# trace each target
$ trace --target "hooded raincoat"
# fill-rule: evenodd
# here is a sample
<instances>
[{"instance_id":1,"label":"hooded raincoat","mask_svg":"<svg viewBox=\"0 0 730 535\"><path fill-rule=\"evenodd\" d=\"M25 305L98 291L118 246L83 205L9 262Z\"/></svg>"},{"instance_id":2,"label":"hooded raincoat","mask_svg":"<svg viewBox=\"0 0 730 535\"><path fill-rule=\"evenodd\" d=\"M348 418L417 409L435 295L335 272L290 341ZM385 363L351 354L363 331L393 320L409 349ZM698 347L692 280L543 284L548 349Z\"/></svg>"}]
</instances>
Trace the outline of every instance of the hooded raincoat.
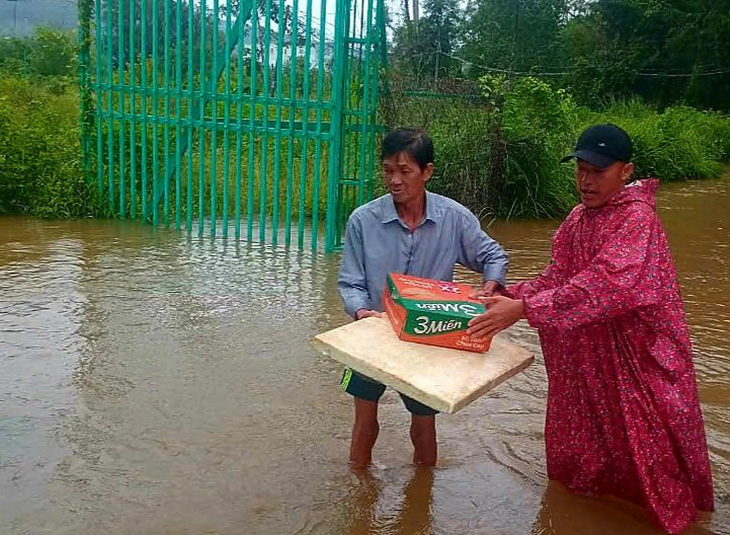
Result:
<instances>
[{"instance_id":1,"label":"hooded raincoat","mask_svg":"<svg viewBox=\"0 0 730 535\"><path fill-rule=\"evenodd\" d=\"M659 526L671 533L681 532L697 515L698 510L713 510L712 480L704 427L698 397L689 336L674 266L664 230L656 212L657 180L643 180L625 187L601 208L576 207L554 235L551 265L535 280L510 286L506 291L514 298L522 299L529 324L539 330L549 382L545 435L548 476L565 484L571 490L590 495L611 494L645 506Z\"/></svg>"}]
</instances>

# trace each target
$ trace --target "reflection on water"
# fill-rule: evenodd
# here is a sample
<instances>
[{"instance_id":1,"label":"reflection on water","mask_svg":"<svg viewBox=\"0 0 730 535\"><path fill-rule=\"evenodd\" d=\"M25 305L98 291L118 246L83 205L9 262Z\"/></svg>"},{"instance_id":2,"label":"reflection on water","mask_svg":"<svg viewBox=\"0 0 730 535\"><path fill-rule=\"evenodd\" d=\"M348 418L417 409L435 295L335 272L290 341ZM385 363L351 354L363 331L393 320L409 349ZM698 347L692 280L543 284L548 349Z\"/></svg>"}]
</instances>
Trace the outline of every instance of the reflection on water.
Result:
<instances>
[{"instance_id":1,"label":"reflection on water","mask_svg":"<svg viewBox=\"0 0 730 535\"><path fill-rule=\"evenodd\" d=\"M352 413L351 400L338 389L340 366L315 354L308 344L313 334L346 322L336 290L337 257L186 235L119 222L47 222L3 217L0 223L0 534L337 534L492 533L515 534L655 533L638 509L611 500L577 497L545 481L543 434L546 377L540 362L454 416L439 416L440 462L434 471L411 467L408 417L396 395L388 391L382 400L381 429L373 470L354 474L345 466ZM717 512L691 528L691 533L730 533L730 238L728 181L676 184L661 193L661 209L677 263L696 350L696 362L718 497ZM511 251L512 279L533 276L549 259L549 239L558 222L495 222L490 231ZM523 324L511 334L538 353L537 335ZM474 282L473 276L459 270L458 278Z\"/></svg>"},{"instance_id":2,"label":"reflection on water","mask_svg":"<svg viewBox=\"0 0 730 535\"><path fill-rule=\"evenodd\" d=\"M423 535L432 533L431 507L434 478L434 470L426 468L414 468L404 486L396 485L391 488L391 492L387 494L383 492L383 482L376 478L375 470L365 470L357 473L358 483L347 497L343 516L346 520L340 533L344 535L368 535L374 533L382 533ZM381 493L385 499L381 500Z\"/></svg>"}]
</instances>

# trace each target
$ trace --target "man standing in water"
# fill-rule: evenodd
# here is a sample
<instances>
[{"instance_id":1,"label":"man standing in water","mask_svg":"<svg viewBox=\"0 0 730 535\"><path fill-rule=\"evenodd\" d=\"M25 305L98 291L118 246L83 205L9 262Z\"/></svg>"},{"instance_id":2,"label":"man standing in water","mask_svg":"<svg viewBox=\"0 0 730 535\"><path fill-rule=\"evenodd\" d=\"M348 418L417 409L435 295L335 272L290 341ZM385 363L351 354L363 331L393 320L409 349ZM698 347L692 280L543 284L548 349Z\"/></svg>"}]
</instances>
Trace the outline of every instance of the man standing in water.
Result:
<instances>
[{"instance_id":1,"label":"man standing in water","mask_svg":"<svg viewBox=\"0 0 730 535\"><path fill-rule=\"evenodd\" d=\"M576 181L582 203L574 209L554 235L551 263L537 279L508 286L502 296L486 297L487 312L470 321L470 334L491 336L524 318L539 331L549 382L545 433L548 476L576 492L592 495L611 494L647 507L654 521L669 533L679 533L697 516L698 510L713 511L712 477L691 352L691 345L671 253L656 208L657 180L642 180L626 185L633 171L631 138L616 125L598 125L583 131L572 154L563 160L576 159Z\"/></svg>"},{"instance_id":2,"label":"man standing in water","mask_svg":"<svg viewBox=\"0 0 730 535\"><path fill-rule=\"evenodd\" d=\"M381 314L382 308L381 298L388 273L393 272L448 281L452 281L455 262L483 274L483 293L489 296L502 287L507 269L507 256L501 247L482 230L479 220L467 209L451 199L426 191L426 184L434 170L434 151L432 141L424 131L400 129L387 134L382 143L382 161L385 184L389 193L356 209L349 218L338 285L347 313L356 320ZM373 447L379 432L377 413L379 400L386 387L347 368L342 381L343 390L354 396L355 415L350 452L350 464L356 468L370 465ZM412 414L410 435L414 448L414 462L421 465L434 466L437 456L435 417L437 411L401 394L407 410Z\"/></svg>"}]
</instances>

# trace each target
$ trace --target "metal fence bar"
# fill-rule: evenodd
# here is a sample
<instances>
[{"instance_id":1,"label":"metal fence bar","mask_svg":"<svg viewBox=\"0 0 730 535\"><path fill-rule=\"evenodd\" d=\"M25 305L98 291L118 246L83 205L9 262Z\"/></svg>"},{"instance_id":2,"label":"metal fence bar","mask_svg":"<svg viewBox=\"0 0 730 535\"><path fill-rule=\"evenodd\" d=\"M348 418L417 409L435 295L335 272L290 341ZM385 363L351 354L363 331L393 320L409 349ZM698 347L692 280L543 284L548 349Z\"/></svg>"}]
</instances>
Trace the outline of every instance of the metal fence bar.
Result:
<instances>
[{"instance_id":1,"label":"metal fence bar","mask_svg":"<svg viewBox=\"0 0 730 535\"><path fill-rule=\"evenodd\" d=\"M291 39L290 76L289 85L289 150L287 163L286 196L285 223L285 243L288 247L291 243L291 228L293 208L294 168L295 137L296 101L297 58L298 46L298 11L299 7L298 0L293 0Z\"/></svg>"},{"instance_id":2,"label":"metal fence bar","mask_svg":"<svg viewBox=\"0 0 730 535\"><path fill-rule=\"evenodd\" d=\"M356 109L356 104L353 93L353 88L357 89L358 85L357 75L358 71L358 64L356 60L357 46L356 42L357 20L357 2L347 13L345 40L346 45L345 58L345 82L348 91L343 95L345 109L341 112L344 117L344 125L340 134L345 144L344 149L344 166L341 173L342 188L339 207L342 214L336 226L341 227L345 226L347 215L351 212L353 189L347 181L353 180L353 175L356 171L355 151L352 141L352 136L348 135L353 121L352 109Z\"/></svg>"},{"instance_id":3,"label":"metal fence bar","mask_svg":"<svg viewBox=\"0 0 730 535\"><path fill-rule=\"evenodd\" d=\"M152 101L153 108L152 113L154 118L159 117L159 68L158 59L159 23L159 0L152 0L152 77L153 83L152 87L153 103ZM158 198L159 184L158 178L159 170L158 160L159 156L159 135L158 122L155 120L152 125L152 181L153 199ZM157 225L159 213L157 202L151 206L153 225Z\"/></svg>"},{"instance_id":4,"label":"metal fence bar","mask_svg":"<svg viewBox=\"0 0 730 535\"><path fill-rule=\"evenodd\" d=\"M135 34L136 18L136 8L137 0L131 0L129 12L129 47L130 55L129 60L130 70L130 74L129 78L131 87L130 96L131 105L130 131L130 217L135 220L137 216L137 150L136 146L137 116L137 95L138 87L136 75L136 38Z\"/></svg>"},{"instance_id":5,"label":"metal fence bar","mask_svg":"<svg viewBox=\"0 0 730 535\"><path fill-rule=\"evenodd\" d=\"M364 32L365 38L365 42L363 46L365 58L363 65L363 100L360 130L360 183L358 204L363 204L369 195L366 196L367 180L366 169L368 152L370 152L368 144L369 138L367 130L368 122L367 120L370 88L371 70L371 32L369 31L372 25L372 0L367 0L367 31ZM361 29L361 38L364 35Z\"/></svg>"},{"instance_id":6,"label":"metal fence bar","mask_svg":"<svg viewBox=\"0 0 730 535\"><path fill-rule=\"evenodd\" d=\"M240 219L241 215L242 177L242 158L243 146L242 131L244 102L243 101L244 71L244 53L243 24L239 26L240 43L238 47L237 64L237 113L236 124L237 128L236 137L236 163L235 206L235 236L238 240L241 236L241 223ZM241 18L239 13L239 20Z\"/></svg>"},{"instance_id":7,"label":"metal fence bar","mask_svg":"<svg viewBox=\"0 0 730 535\"><path fill-rule=\"evenodd\" d=\"M94 14L95 21L94 30L96 45L96 78L93 84L96 97L96 104L97 114L101 112L103 108L102 100L103 94L101 83L102 74L101 71L102 59L101 16L102 11L101 4L101 0L96 0ZM97 146L96 155L97 177L97 185L100 198L103 193L104 185L103 179L104 173L103 142L103 127L101 118L97 115L96 119L97 131Z\"/></svg>"},{"instance_id":8,"label":"metal fence bar","mask_svg":"<svg viewBox=\"0 0 730 535\"><path fill-rule=\"evenodd\" d=\"M217 186L218 178L217 159L218 137L218 123L217 119L219 98L218 100L218 77L214 73L218 73L218 62L219 16L219 0L213 0L213 7L212 48L213 52L212 56L211 75L209 87L211 92L212 114L212 131L210 173L210 236L215 238L217 226Z\"/></svg>"},{"instance_id":9,"label":"metal fence bar","mask_svg":"<svg viewBox=\"0 0 730 535\"><path fill-rule=\"evenodd\" d=\"M318 245L319 199L320 193L322 149L322 129L323 113L322 104L324 88L324 82L325 68L324 61L326 34L326 2L321 1L318 52L318 65L316 99L317 103L316 118L316 131L313 190L312 195L312 212L311 219L312 231L311 246L312 250L316 250Z\"/></svg>"},{"instance_id":10,"label":"metal fence bar","mask_svg":"<svg viewBox=\"0 0 730 535\"><path fill-rule=\"evenodd\" d=\"M171 105L170 62L170 13L169 4L170 0L162 0L161 18L163 26L162 29L162 45L163 49L162 60L163 64L162 71L162 104L164 108L163 116L169 118L173 117ZM170 153L170 124L163 124L163 140L162 157L163 159L162 170L157 168L156 173L162 172L165 177L170 170L170 160L168 156ZM158 192L162 197L162 221L165 226L168 226L170 222L170 192L169 181L164 181L158 188Z\"/></svg>"},{"instance_id":11,"label":"metal fence bar","mask_svg":"<svg viewBox=\"0 0 730 535\"><path fill-rule=\"evenodd\" d=\"M343 86L345 78L345 56L347 49L344 41L346 34L346 8L343 2L338 2L335 17L334 47L332 65L332 101L334 106L331 112L332 135L329 150L329 163L327 193L327 202L325 226L326 230L325 249L330 250L334 249L338 241L337 223L338 219L339 192L340 188L339 181L342 169L341 149L342 145L342 135Z\"/></svg>"},{"instance_id":12,"label":"metal fence bar","mask_svg":"<svg viewBox=\"0 0 730 535\"><path fill-rule=\"evenodd\" d=\"M301 167L300 171L299 194L298 235L298 245L300 249L304 246L306 215L306 195L308 155L308 146L309 136L305 134L302 138ZM310 75L312 15L312 0L307 0L305 31L305 45L304 68L303 91L304 107L303 112L303 122L308 123L310 118ZM320 178L315 176L314 181Z\"/></svg>"},{"instance_id":13,"label":"metal fence bar","mask_svg":"<svg viewBox=\"0 0 730 535\"><path fill-rule=\"evenodd\" d=\"M198 234L201 238L204 232L205 216L205 128L201 122L199 127L198 148ZM205 60L206 54L205 29L207 22L207 15L206 0L201 0L200 5L201 20L200 24L200 49L199 54L200 58L199 73L199 110L198 117L202 120L205 116L205 98L206 94L205 79Z\"/></svg>"},{"instance_id":14,"label":"metal fence bar","mask_svg":"<svg viewBox=\"0 0 730 535\"><path fill-rule=\"evenodd\" d=\"M271 0L264 0L264 9L263 62L263 82L262 86L263 106L263 117L264 127L261 139L260 173L259 184L259 242L265 242L266 234L267 194L268 178L268 159L269 141L268 130L270 89L269 85L270 81L270 48L271 28L270 24L271 18Z\"/></svg>"},{"instance_id":15,"label":"metal fence bar","mask_svg":"<svg viewBox=\"0 0 730 535\"><path fill-rule=\"evenodd\" d=\"M107 108L110 112L114 111L113 71L112 40L113 17L112 6L112 0L106 0L106 36L107 40L106 57L106 63L108 83L107 96ZM107 127L107 150L108 148L107 163L109 210L111 214L115 213L114 168L114 125L111 113L108 118Z\"/></svg>"},{"instance_id":16,"label":"metal fence bar","mask_svg":"<svg viewBox=\"0 0 730 535\"><path fill-rule=\"evenodd\" d=\"M127 89L126 84L124 84L125 77L124 48L124 20L123 16L124 10L125 0L119 0L117 8L117 36L118 40L117 51L117 69L118 81L121 87L118 93L118 107L120 112L119 127L119 141L118 145L119 163L119 214L121 218L126 218L126 209L125 188L126 184L125 175L125 104Z\"/></svg>"},{"instance_id":17,"label":"metal fence bar","mask_svg":"<svg viewBox=\"0 0 730 535\"><path fill-rule=\"evenodd\" d=\"M375 25L368 30L374 34L375 39L371 39L371 45L376 56L380 55L379 61L371 71L370 110L370 114L367 119L370 127L370 138L369 142L370 146L376 146L378 117L378 88L380 80L380 73L387 65L387 45L385 31L385 8L383 0L377 0ZM366 198L373 198L376 173L375 166L378 158L376 152L371 150L369 154L370 165L367 172L369 178Z\"/></svg>"},{"instance_id":18,"label":"metal fence bar","mask_svg":"<svg viewBox=\"0 0 730 535\"><path fill-rule=\"evenodd\" d=\"M285 0L279 0L278 9L277 38L276 71L276 101L275 126L277 133L275 144L274 160L273 185L272 233L271 237L273 246L278 244L280 189L281 155L282 129L282 109L283 105L282 96L283 80L282 82L283 70L283 55L285 26L284 21L285 7ZM326 1L322 1L322 5L326 5Z\"/></svg>"},{"instance_id":19,"label":"metal fence bar","mask_svg":"<svg viewBox=\"0 0 730 535\"><path fill-rule=\"evenodd\" d=\"M183 116L182 77L182 69L181 46L183 42L182 33L182 2L178 0L175 3L175 34L176 38L175 47L175 114L178 120L175 131L175 145L177 149L182 142L182 133L181 124ZM182 156L178 150L176 150L175 175L175 227L178 232L181 228L182 196Z\"/></svg>"},{"instance_id":20,"label":"metal fence bar","mask_svg":"<svg viewBox=\"0 0 730 535\"><path fill-rule=\"evenodd\" d=\"M187 135L186 144L189 149L187 152L188 157L187 162L187 180L186 203L187 208L186 229L188 233L192 233L193 225L194 198L193 193L194 165L193 150L193 137L194 125L192 119L192 114L194 107L194 91L195 87L194 76L194 51L195 13L193 1L188 0L188 20L187 29L188 37L187 80L187 109L186 111L187 119L190 123L187 129ZM180 146L177 151L180 155Z\"/></svg>"},{"instance_id":21,"label":"metal fence bar","mask_svg":"<svg viewBox=\"0 0 730 535\"><path fill-rule=\"evenodd\" d=\"M225 87L224 126L223 132L224 138L224 157L223 180L222 229L223 237L227 239L229 230L228 228L229 206L230 150L230 141L229 137L230 129L231 81L231 55L226 53L225 60L225 74L224 81ZM225 50L230 50L231 28L231 13L230 6L226 4L225 27Z\"/></svg>"},{"instance_id":22,"label":"metal fence bar","mask_svg":"<svg viewBox=\"0 0 730 535\"><path fill-rule=\"evenodd\" d=\"M250 92L249 125L251 134L248 139L249 150L248 173L247 220L247 240L252 242L253 234L254 208L254 185L255 179L254 175L255 171L254 161L255 157L255 139L254 134L256 110L257 80L257 73L256 54L258 39L258 11L254 5L251 14L251 32L250 49L251 53L250 64Z\"/></svg>"},{"instance_id":23,"label":"metal fence bar","mask_svg":"<svg viewBox=\"0 0 730 535\"><path fill-rule=\"evenodd\" d=\"M141 167L142 172L141 195L141 205L142 219L147 221L148 167L148 152L147 148L148 130L147 124L148 112L148 73L147 50L147 25L146 21L147 13L147 0L141 0L141 7L143 19L141 26L141 81L142 85L141 102L142 117L141 118L142 127L141 138Z\"/></svg>"},{"instance_id":24,"label":"metal fence bar","mask_svg":"<svg viewBox=\"0 0 730 535\"><path fill-rule=\"evenodd\" d=\"M79 93L79 110L80 144L82 152L84 176L87 181L91 181L91 167L90 132L92 113L90 67L91 52L90 48L91 40L91 2L77 0L78 22L78 33L77 37L78 57L77 69Z\"/></svg>"},{"instance_id":25,"label":"metal fence bar","mask_svg":"<svg viewBox=\"0 0 730 535\"><path fill-rule=\"evenodd\" d=\"M170 46L169 32L170 20L169 0L163 0L163 12L164 24L163 31L164 47L163 60L164 64L163 71L164 99L164 117L171 117L170 84L170 56L169 52ZM170 129L168 123L163 126L164 152L164 176L168 176L170 164L168 156L170 152ZM165 180L162 187L163 197L163 224L169 225L169 214L170 202L169 181Z\"/></svg>"}]
</instances>

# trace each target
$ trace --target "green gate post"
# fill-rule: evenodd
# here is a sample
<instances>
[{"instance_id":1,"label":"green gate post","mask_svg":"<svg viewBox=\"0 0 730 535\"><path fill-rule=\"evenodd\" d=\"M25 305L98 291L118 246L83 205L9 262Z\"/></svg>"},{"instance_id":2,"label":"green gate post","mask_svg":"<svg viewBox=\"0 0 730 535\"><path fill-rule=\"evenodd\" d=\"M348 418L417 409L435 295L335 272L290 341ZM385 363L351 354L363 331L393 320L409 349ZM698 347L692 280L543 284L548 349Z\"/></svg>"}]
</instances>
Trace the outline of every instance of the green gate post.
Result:
<instances>
[{"instance_id":1,"label":"green gate post","mask_svg":"<svg viewBox=\"0 0 730 535\"><path fill-rule=\"evenodd\" d=\"M338 217L340 178L342 167L343 105L343 87L345 78L346 58L347 48L344 43L346 17L349 16L349 6L345 5L351 0L338 0L335 19L334 55L332 68L333 76L333 92L332 97L333 105L331 113L331 130L333 134L330 148L329 173L327 188L327 193L325 250L329 252L334 250L337 244L338 236L336 228Z\"/></svg>"}]
</instances>

